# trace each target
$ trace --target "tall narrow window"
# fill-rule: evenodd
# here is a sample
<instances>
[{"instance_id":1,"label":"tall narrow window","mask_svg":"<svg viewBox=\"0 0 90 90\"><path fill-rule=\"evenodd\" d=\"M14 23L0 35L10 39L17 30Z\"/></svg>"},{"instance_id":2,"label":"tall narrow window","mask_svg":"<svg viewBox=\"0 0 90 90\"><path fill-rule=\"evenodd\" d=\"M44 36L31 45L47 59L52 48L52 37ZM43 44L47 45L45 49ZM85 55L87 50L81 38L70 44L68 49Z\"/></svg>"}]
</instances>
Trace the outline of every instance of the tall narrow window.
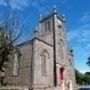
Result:
<instances>
[{"instance_id":1,"label":"tall narrow window","mask_svg":"<svg viewBox=\"0 0 90 90\"><path fill-rule=\"evenodd\" d=\"M46 55L43 56L42 65L42 75L46 75Z\"/></svg>"},{"instance_id":2,"label":"tall narrow window","mask_svg":"<svg viewBox=\"0 0 90 90\"><path fill-rule=\"evenodd\" d=\"M14 55L14 62L13 71L13 75L16 76L18 75L19 71L19 65L18 56L16 52Z\"/></svg>"},{"instance_id":3,"label":"tall narrow window","mask_svg":"<svg viewBox=\"0 0 90 90\"><path fill-rule=\"evenodd\" d=\"M59 45L58 54L59 54L61 59L63 59L63 53L64 55L63 51L63 47L60 41Z\"/></svg>"},{"instance_id":4,"label":"tall narrow window","mask_svg":"<svg viewBox=\"0 0 90 90\"><path fill-rule=\"evenodd\" d=\"M45 22L45 32L52 30L50 28L50 21L46 21L48 22Z\"/></svg>"},{"instance_id":5,"label":"tall narrow window","mask_svg":"<svg viewBox=\"0 0 90 90\"><path fill-rule=\"evenodd\" d=\"M45 22L45 32L47 32L47 22Z\"/></svg>"},{"instance_id":6,"label":"tall narrow window","mask_svg":"<svg viewBox=\"0 0 90 90\"><path fill-rule=\"evenodd\" d=\"M58 50L60 51L58 51L61 59L63 60L64 56L64 43L62 39L60 39L59 44L59 49Z\"/></svg>"},{"instance_id":7,"label":"tall narrow window","mask_svg":"<svg viewBox=\"0 0 90 90\"><path fill-rule=\"evenodd\" d=\"M42 75L45 76L47 75L47 63L48 57L48 53L45 49L42 53L42 54L41 67Z\"/></svg>"},{"instance_id":8,"label":"tall narrow window","mask_svg":"<svg viewBox=\"0 0 90 90\"><path fill-rule=\"evenodd\" d=\"M69 64L71 67L72 63L71 59L69 59L69 60Z\"/></svg>"},{"instance_id":9,"label":"tall narrow window","mask_svg":"<svg viewBox=\"0 0 90 90\"><path fill-rule=\"evenodd\" d=\"M63 51L63 47L61 43L61 49L60 47L61 51L61 57L63 60L63 55L64 55Z\"/></svg>"},{"instance_id":10,"label":"tall narrow window","mask_svg":"<svg viewBox=\"0 0 90 90\"><path fill-rule=\"evenodd\" d=\"M48 21L47 24L47 28L49 32L50 30L50 22Z\"/></svg>"}]
</instances>

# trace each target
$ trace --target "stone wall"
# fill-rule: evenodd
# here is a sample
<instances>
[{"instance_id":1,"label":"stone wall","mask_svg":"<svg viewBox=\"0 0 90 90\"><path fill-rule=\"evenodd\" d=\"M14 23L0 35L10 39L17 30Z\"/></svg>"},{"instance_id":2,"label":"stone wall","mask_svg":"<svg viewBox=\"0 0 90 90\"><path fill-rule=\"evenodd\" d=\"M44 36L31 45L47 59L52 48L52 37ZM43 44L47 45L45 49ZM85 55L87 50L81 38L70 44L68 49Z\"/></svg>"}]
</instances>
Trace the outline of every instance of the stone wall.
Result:
<instances>
[{"instance_id":1,"label":"stone wall","mask_svg":"<svg viewBox=\"0 0 90 90\"><path fill-rule=\"evenodd\" d=\"M31 67L32 53L32 44L27 44L29 45L19 46L18 48L20 51L20 57L18 58L19 62L19 69L18 67L19 70L18 75L14 76L13 74L13 70L14 58L12 58L11 62L9 64L9 69L6 70L6 75L5 82L9 84L19 86L24 86L22 85L29 87L31 86Z\"/></svg>"},{"instance_id":2,"label":"stone wall","mask_svg":"<svg viewBox=\"0 0 90 90\"><path fill-rule=\"evenodd\" d=\"M41 89L53 86L53 47L49 45L48 45L44 42L42 42L37 39L34 41L34 45L33 48L34 46L33 54L34 52L33 59L33 88L43 88ZM42 75L42 69L41 71L42 67L42 63L43 59L42 58L42 54L43 50L47 50L47 51L49 55L48 54L48 59L46 61L46 75Z\"/></svg>"}]
</instances>

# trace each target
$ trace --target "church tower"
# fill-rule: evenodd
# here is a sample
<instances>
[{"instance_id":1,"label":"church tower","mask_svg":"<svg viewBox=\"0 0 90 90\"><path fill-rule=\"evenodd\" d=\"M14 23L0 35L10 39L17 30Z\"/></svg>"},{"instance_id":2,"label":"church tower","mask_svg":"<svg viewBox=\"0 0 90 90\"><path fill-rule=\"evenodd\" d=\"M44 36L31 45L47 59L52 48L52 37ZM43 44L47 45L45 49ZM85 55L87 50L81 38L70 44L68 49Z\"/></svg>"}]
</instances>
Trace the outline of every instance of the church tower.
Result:
<instances>
[{"instance_id":1,"label":"church tower","mask_svg":"<svg viewBox=\"0 0 90 90\"><path fill-rule=\"evenodd\" d=\"M41 18L39 25L39 30L37 32L37 36L38 40L35 40L34 45L34 62L33 69L34 67L33 78L33 87L43 88L42 89L42 90L46 89L55 90L53 89L60 90L74 90L71 88L74 88L75 80L73 63L72 63L70 67L70 64L68 63L73 62L72 55L69 53L68 53L69 51L67 47L66 36L65 24L66 24L64 16L59 16L59 15L54 7L52 14L51 12L48 16L42 17ZM74 78L71 78L72 77Z\"/></svg>"}]
</instances>

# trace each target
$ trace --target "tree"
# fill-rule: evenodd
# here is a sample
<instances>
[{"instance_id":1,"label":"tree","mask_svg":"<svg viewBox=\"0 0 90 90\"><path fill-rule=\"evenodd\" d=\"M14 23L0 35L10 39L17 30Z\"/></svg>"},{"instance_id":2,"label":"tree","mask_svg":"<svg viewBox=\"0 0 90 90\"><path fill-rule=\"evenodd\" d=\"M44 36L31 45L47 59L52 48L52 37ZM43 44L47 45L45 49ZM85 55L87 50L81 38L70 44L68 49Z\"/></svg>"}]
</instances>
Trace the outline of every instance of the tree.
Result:
<instances>
[{"instance_id":1,"label":"tree","mask_svg":"<svg viewBox=\"0 0 90 90\"><path fill-rule=\"evenodd\" d=\"M19 39L22 33L21 29L22 31L22 25L19 18L16 14L12 12L10 8L6 11L5 16L3 22L0 26L0 80L1 84L3 84L3 80L5 72L4 74L5 70L5 67L4 69L6 62L10 61L9 60L9 57L8 57L11 51L13 51L16 45L17 40Z\"/></svg>"},{"instance_id":2,"label":"tree","mask_svg":"<svg viewBox=\"0 0 90 90\"><path fill-rule=\"evenodd\" d=\"M20 33L21 28L20 24L19 19L18 19L14 16L12 15L11 17L11 15L7 13L7 20L6 18L3 24L2 24L0 28L1 38L2 38L0 42L1 42L0 45L1 43L0 47L1 46L1 51L2 51L1 54L7 57L7 56L10 52L10 51L14 49L16 42L19 38L21 35L21 31ZM4 64L0 65L0 71L1 69L3 65ZM2 64L4 62L3 60ZM2 50L3 49L3 52Z\"/></svg>"},{"instance_id":3,"label":"tree","mask_svg":"<svg viewBox=\"0 0 90 90\"><path fill-rule=\"evenodd\" d=\"M79 71L75 69L76 82L78 84L82 84L82 82L83 74L79 72Z\"/></svg>"},{"instance_id":4,"label":"tree","mask_svg":"<svg viewBox=\"0 0 90 90\"><path fill-rule=\"evenodd\" d=\"M7 55L5 54L8 54L8 50L9 48L8 43L8 39L4 31L4 28L2 27L0 27L0 71L3 71L3 67L4 61L8 61Z\"/></svg>"},{"instance_id":5,"label":"tree","mask_svg":"<svg viewBox=\"0 0 90 90\"><path fill-rule=\"evenodd\" d=\"M86 72L85 75L89 75L90 77L90 72Z\"/></svg>"},{"instance_id":6,"label":"tree","mask_svg":"<svg viewBox=\"0 0 90 90\"><path fill-rule=\"evenodd\" d=\"M21 24L15 25L17 24L14 24L18 22L12 20L14 20L13 18L10 23L10 20L9 23L6 23L5 21L4 25L0 26L0 81L2 85L3 83L3 79L1 78L4 78L4 73L5 75L4 71L5 73L5 68L6 62L10 61L9 60L9 57L8 57L11 51L13 51L15 47L16 42L19 38L21 34L22 33L18 32L17 31L16 25L17 27ZM8 24L11 23L13 24Z\"/></svg>"},{"instance_id":7,"label":"tree","mask_svg":"<svg viewBox=\"0 0 90 90\"><path fill-rule=\"evenodd\" d=\"M86 72L85 74L80 73L78 70L75 70L76 79L76 83L80 85L86 84L90 84L90 72Z\"/></svg>"},{"instance_id":8,"label":"tree","mask_svg":"<svg viewBox=\"0 0 90 90\"><path fill-rule=\"evenodd\" d=\"M87 65L90 67L90 57L88 57Z\"/></svg>"},{"instance_id":9,"label":"tree","mask_svg":"<svg viewBox=\"0 0 90 90\"><path fill-rule=\"evenodd\" d=\"M83 84L90 84L90 72L87 72L84 74L83 75L82 81L85 83Z\"/></svg>"},{"instance_id":10,"label":"tree","mask_svg":"<svg viewBox=\"0 0 90 90\"><path fill-rule=\"evenodd\" d=\"M4 72L5 72L4 69L4 63L8 61L8 57L10 46L8 40L8 38L5 32L4 27L0 27L0 78L1 86L3 84Z\"/></svg>"}]
</instances>

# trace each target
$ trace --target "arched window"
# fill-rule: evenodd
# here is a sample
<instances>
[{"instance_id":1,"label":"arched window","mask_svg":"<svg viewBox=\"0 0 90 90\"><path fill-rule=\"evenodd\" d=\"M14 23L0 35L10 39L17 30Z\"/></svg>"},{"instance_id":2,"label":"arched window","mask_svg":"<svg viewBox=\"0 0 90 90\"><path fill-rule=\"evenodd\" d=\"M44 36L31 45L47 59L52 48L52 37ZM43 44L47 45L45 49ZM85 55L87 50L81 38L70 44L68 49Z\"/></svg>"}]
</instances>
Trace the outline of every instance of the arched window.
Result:
<instances>
[{"instance_id":1,"label":"arched window","mask_svg":"<svg viewBox=\"0 0 90 90\"><path fill-rule=\"evenodd\" d=\"M51 30L50 21L46 21L45 24L45 32L50 32Z\"/></svg>"},{"instance_id":2,"label":"arched window","mask_svg":"<svg viewBox=\"0 0 90 90\"><path fill-rule=\"evenodd\" d=\"M42 75L46 75L46 55L43 55L43 56L42 60L43 58L42 63Z\"/></svg>"},{"instance_id":3,"label":"arched window","mask_svg":"<svg viewBox=\"0 0 90 90\"><path fill-rule=\"evenodd\" d=\"M20 61L20 51L18 50L16 50L14 54L14 58L13 69L13 76L18 76L19 74Z\"/></svg>"},{"instance_id":4,"label":"arched window","mask_svg":"<svg viewBox=\"0 0 90 90\"><path fill-rule=\"evenodd\" d=\"M58 52L60 56L61 59L65 58L64 57L64 45L63 40L60 39L59 44L59 50L58 48L59 51Z\"/></svg>"},{"instance_id":5,"label":"arched window","mask_svg":"<svg viewBox=\"0 0 90 90\"><path fill-rule=\"evenodd\" d=\"M63 59L63 54L64 56L63 50L63 46L61 42L60 46L60 50L61 54L60 52L61 59Z\"/></svg>"},{"instance_id":6,"label":"arched window","mask_svg":"<svg viewBox=\"0 0 90 90\"><path fill-rule=\"evenodd\" d=\"M70 58L69 60L69 64L71 67L72 63L72 60Z\"/></svg>"},{"instance_id":7,"label":"arched window","mask_svg":"<svg viewBox=\"0 0 90 90\"><path fill-rule=\"evenodd\" d=\"M14 62L13 71L13 75L16 76L17 76L19 72L18 69L18 54L16 52L14 55Z\"/></svg>"},{"instance_id":8,"label":"arched window","mask_svg":"<svg viewBox=\"0 0 90 90\"><path fill-rule=\"evenodd\" d=\"M47 50L43 50L43 52L41 54L42 58L41 63L41 71L43 76L46 76L47 74L47 61L49 57L49 54Z\"/></svg>"}]
</instances>

